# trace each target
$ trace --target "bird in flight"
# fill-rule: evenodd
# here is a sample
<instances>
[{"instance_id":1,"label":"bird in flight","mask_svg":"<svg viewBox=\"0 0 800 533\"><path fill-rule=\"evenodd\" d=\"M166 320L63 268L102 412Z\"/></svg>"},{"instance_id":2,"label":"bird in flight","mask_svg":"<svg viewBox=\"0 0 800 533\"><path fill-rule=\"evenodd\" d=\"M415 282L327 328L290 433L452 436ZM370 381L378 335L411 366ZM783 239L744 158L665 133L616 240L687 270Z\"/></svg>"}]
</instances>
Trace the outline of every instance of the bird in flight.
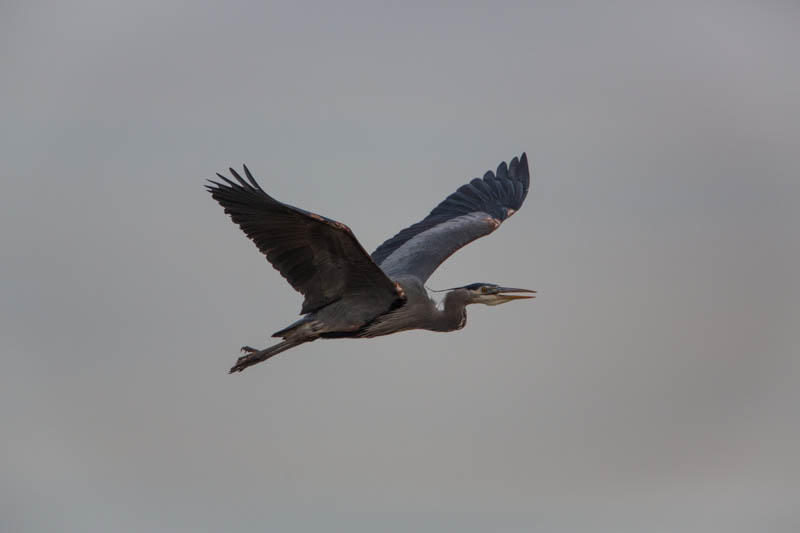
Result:
<instances>
[{"instance_id":1,"label":"bird in flight","mask_svg":"<svg viewBox=\"0 0 800 533\"><path fill-rule=\"evenodd\" d=\"M280 273L304 298L299 320L272 335L283 341L260 350L245 346L230 373L239 372L293 347L322 338L369 338L414 329L448 332L462 329L466 322L466 306L479 303L492 306L523 298L533 298L536 291L505 287L490 283L474 283L447 290L441 310L427 294L424 284L438 266L457 250L476 239L491 233L522 206L529 188L528 158L523 154L499 165L494 173L490 171L462 186L439 204L422 220L404 229L380 245L371 255L366 252L349 227L341 223L281 202L266 194L244 165L245 180L233 168L229 169L234 181L217 173L221 182L209 180L208 191Z\"/></svg>"}]
</instances>

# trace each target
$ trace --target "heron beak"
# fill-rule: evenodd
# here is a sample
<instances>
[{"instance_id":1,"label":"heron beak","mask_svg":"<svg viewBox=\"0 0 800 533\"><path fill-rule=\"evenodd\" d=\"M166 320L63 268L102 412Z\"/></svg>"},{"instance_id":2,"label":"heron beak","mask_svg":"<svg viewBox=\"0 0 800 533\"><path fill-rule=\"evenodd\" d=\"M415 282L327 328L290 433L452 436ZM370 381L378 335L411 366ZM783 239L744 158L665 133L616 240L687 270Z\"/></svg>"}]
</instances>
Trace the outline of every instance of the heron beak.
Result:
<instances>
[{"instance_id":1,"label":"heron beak","mask_svg":"<svg viewBox=\"0 0 800 533\"><path fill-rule=\"evenodd\" d=\"M510 301L520 299L528 299L535 298L536 291L532 290L517 288L500 287L497 292L497 296L501 299L500 303L504 303ZM503 294L505 293L527 293L525 294Z\"/></svg>"}]
</instances>

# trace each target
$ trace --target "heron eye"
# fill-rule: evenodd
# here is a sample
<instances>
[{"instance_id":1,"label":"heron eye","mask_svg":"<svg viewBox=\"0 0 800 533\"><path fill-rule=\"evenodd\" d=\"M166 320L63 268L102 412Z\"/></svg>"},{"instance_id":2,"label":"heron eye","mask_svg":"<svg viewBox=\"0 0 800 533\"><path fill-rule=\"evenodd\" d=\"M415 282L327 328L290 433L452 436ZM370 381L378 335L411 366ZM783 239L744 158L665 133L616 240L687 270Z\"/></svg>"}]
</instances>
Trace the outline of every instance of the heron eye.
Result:
<instances>
[{"instance_id":1,"label":"heron eye","mask_svg":"<svg viewBox=\"0 0 800 533\"><path fill-rule=\"evenodd\" d=\"M481 293L485 294L488 293L488 287L484 286L485 287L481 287Z\"/></svg>"}]
</instances>

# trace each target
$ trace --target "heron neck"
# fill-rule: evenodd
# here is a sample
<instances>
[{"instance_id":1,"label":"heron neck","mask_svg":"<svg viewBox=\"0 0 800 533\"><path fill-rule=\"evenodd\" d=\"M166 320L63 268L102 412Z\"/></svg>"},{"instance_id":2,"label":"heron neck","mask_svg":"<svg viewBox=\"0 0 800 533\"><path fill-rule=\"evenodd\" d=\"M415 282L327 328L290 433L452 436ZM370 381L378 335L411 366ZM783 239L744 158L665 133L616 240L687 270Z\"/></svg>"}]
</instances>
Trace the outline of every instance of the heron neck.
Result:
<instances>
[{"instance_id":1,"label":"heron neck","mask_svg":"<svg viewBox=\"0 0 800 533\"><path fill-rule=\"evenodd\" d=\"M463 328L466 323L466 308L468 297L467 291L459 290L455 290L448 293L445 297L443 303L443 308L440 312L437 308L434 314L434 321L432 330L445 332L457 330Z\"/></svg>"}]
</instances>

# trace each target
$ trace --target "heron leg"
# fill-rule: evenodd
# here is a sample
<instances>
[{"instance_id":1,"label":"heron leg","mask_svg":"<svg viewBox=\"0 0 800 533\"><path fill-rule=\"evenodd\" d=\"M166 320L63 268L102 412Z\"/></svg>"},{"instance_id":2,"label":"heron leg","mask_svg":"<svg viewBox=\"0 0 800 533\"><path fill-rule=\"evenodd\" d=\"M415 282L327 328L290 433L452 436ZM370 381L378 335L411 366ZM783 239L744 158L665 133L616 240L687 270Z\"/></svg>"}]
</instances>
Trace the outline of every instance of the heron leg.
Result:
<instances>
[{"instance_id":1,"label":"heron leg","mask_svg":"<svg viewBox=\"0 0 800 533\"><path fill-rule=\"evenodd\" d=\"M241 347L241 350L247 354L238 358L236 364L230 369L229 373L240 372L248 367L261 362L288 349L308 341L306 338L302 340L287 340L266 348L262 350L258 350L248 346Z\"/></svg>"}]
</instances>

